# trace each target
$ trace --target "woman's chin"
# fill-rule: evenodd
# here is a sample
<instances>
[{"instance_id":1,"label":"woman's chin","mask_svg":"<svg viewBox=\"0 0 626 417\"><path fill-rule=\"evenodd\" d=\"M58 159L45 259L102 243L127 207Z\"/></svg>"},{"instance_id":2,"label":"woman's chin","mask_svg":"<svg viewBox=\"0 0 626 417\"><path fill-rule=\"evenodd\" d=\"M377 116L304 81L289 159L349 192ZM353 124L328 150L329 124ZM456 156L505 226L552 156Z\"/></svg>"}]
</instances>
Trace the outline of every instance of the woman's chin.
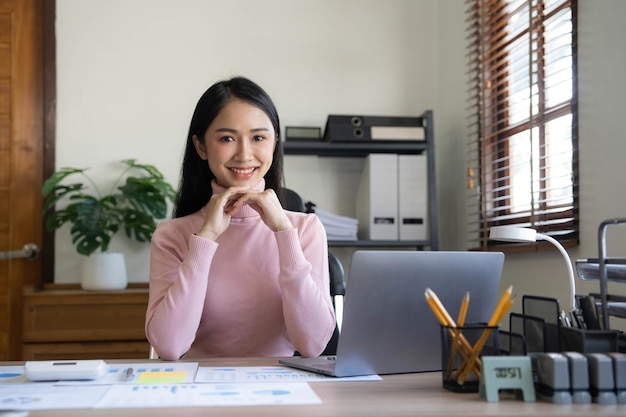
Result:
<instances>
[{"instance_id":1,"label":"woman's chin","mask_svg":"<svg viewBox=\"0 0 626 417\"><path fill-rule=\"evenodd\" d=\"M260 179L259 179L255 177L251 177L249 178L231 178L225 183L226 188L235 187L245 187L252 188L259 183Z\"/></svg>"}]
</instances>

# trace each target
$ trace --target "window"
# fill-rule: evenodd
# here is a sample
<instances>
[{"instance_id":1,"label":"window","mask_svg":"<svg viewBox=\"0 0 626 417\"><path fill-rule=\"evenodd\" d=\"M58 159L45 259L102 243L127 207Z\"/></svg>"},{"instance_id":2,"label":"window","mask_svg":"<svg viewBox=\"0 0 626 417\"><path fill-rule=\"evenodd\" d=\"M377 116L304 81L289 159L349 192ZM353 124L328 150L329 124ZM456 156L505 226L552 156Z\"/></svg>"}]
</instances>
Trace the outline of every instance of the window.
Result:
<instances>
[{"instance_id":1,"label":"window","mask_svg":"<svg viewBox=\"0 0 626 417\"><path fill-rule=\"evenodd\" d=\"M514 225L533 228L570 246L578 244L577 120L576 57L576 0L466 0L468 54L467 185L468 209L467 245L469 249L484 249L501 243L488 241L489 228L498 225Z\"/></svg>"}]
</instances>

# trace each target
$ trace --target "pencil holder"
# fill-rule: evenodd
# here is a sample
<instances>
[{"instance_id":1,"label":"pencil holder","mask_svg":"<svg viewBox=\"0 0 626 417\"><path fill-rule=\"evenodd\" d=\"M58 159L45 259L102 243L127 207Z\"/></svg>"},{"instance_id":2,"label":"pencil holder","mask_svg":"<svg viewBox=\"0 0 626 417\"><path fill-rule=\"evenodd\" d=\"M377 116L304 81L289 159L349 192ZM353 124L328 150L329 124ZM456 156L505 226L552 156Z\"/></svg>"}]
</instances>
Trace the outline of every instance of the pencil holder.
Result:
<instances>
[{"instance_id":1,"label":"pencil holder","mask_svg":"<svg viewBox=\"0 0 626 417\"><path fill-rule=\"evenodd\" d=\"M499 344L499 327L485 324L468 324L461 327L441 326L442 368L442 375L443 387L455 392L478 392L481 366L481 356L486 355L492 356L500 355Z\"/></svg>"}]
</instances>

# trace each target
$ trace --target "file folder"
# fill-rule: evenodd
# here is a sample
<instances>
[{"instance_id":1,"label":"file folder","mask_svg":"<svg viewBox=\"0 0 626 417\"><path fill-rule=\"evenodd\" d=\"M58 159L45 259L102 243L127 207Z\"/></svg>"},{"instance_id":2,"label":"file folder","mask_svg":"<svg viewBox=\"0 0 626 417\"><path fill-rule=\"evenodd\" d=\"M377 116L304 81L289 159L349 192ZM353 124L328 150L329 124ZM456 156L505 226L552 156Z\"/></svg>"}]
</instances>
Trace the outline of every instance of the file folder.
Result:
<instances>
[{"instance_id":1,"label":"file folder","mask_svg":"<svg viewBox=\"0 0 626 417\"><path fill-rule=\"evenodd\" d=\"M399 240L427 240L428 236L428 187L427 158L425 153L416 155L398 155L398 204L399 218L398 222L399 234Z\"/></svg>"},{"instance_id":2,"label":"file folder","mask_svg":"<svg viewBox=\"0 0 626 417\"><path fill-rule=\"evenodd\" d=\"M393 141L421 141L425 140L425 129L423 125L423 121L421 117L377 116L341 115L328 115L324 133L324 141L331 141L339 142L352 141L368 141L372 140Z\"/></svg>"},{"instance_id":3,"label":"file folder","mask_svg":"<svg viewBox=\"0 0 626 417\"><path fill-rule=\"evenodd\" d=\"M369 240L398 240L398 154L371 154L366 157L363 171L357 194L357 205L356 210L359 223L359 231L360 239Z\"/></svg>"}]
</instances>

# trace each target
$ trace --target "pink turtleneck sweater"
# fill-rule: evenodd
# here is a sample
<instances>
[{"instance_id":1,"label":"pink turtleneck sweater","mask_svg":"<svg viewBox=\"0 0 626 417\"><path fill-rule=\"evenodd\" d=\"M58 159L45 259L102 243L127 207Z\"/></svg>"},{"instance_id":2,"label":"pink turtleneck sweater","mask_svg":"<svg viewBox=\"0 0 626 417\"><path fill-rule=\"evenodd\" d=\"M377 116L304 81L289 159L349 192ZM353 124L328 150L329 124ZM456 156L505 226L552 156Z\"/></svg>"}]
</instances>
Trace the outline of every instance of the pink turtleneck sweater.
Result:
<instances>
[{"instance_id":1,"label":"pink turtleneck sweater","mask_svg":"<svg viewBox=\"0 0 626 417\"><path fill-rule=\"evenodd\" d=\"M246 205L232 217L229 228L215 241L193 235L200 229L207 211L206 206L197 212L184 217L163 221L152 236L149 296L145 328L148 340L162 359L175 360L186 354L190 357L291 356L296 350L304 356L317 356L323 351L335 328L335 318L329 291L328 251L325 230L316 215L285 211L294 228L286 231L274 232L265 225L256 211ZM213 193L219 193L225 190L213 183ZM264 189L263 180L256 188Z\"/></svg>"}]
</instances>

